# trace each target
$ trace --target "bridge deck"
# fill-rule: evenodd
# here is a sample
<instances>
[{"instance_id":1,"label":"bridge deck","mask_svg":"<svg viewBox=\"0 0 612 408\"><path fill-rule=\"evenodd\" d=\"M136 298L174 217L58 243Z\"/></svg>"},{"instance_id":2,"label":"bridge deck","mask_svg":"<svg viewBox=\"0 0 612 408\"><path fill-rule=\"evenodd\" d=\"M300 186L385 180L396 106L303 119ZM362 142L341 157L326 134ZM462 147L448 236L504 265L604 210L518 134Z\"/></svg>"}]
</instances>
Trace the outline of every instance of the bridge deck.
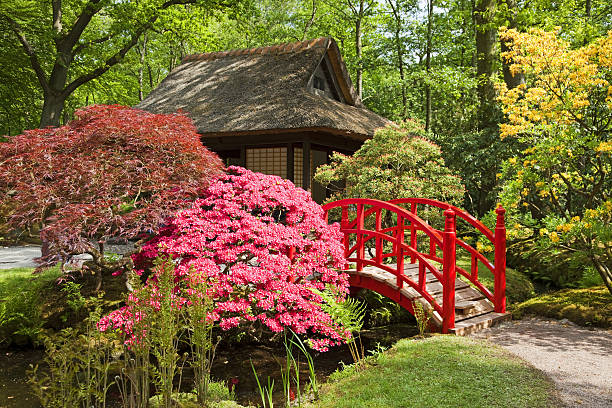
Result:
<instances>
[{"instance_id":1,"label":"bridge deck","mask_svg":"<svg viewBox=\"0 0 612 408\"><path fill-rule=\"evenodd\" d=\"M456 316L454 333L461 335L487 327L510 318L510 313L495 313L493 304L480 292L458 277L455 284L455 310ZM406 284L399 290L397 286L397 280L394 275L375 266L365 266L362 271L350 270L344 271L353 276L351 280L355 283L355 278L361 277L377 281L387 286L393 290L399 292L399 296L410 301L417 301L422 304L425 310L432 310L431 306L427 300L413 288ZM426 291L435 299L438 304L442 305L442 296L443 288L441 282L431 273L426 273ZM418 264L405 263L404 275L418 284ZM432 315L432 320L439 328L442 324L442 317L435 311ZM395 265L389 265L392 269Z\"/></svg>"}]
</instances>

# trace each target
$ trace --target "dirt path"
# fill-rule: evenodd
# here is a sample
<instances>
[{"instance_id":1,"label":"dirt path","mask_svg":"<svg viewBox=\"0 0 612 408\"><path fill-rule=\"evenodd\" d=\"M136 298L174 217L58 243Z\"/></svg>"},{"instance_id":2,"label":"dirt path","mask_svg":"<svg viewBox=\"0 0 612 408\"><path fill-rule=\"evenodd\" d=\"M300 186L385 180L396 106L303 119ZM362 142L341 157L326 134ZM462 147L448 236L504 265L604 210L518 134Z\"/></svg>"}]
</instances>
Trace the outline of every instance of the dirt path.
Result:
<instances>
[{"instance_id":1,"label":"dirt path","mask_svg":"<svg viewBox=\"0 0 612 408\"><path fill-rule=\"evenodd\" d=\"M473 334L473 337L484 338L503 347L527 361L550 376L557 386L561 397L568 407L593 408L612 407L612 332L603 330L592 330L577 326L568 321L547 320L538 318L527 318L522 320L514 321Z\"/></svg>"}]
</instances>

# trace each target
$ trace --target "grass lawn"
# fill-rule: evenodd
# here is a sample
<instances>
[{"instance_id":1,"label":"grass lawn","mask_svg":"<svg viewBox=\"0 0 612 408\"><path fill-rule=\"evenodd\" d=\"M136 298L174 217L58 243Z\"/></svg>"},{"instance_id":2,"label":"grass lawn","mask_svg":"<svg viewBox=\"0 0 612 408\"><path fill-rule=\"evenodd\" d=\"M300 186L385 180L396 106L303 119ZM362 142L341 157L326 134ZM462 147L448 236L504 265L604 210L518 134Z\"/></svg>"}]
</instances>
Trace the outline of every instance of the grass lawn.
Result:
<instances>
[{"instance_id":1,"label":"grass lawn","mask_svg":"<svg viewBox=\"0 0 612 408\"><path fill-rule=\"evenodd\" d=\"M34 339L43 326L44 322L41 316L41 309L43 302L43 291L52 286L61 273L58 267L53 267L33 276L34 268L19 268L0 270L0 344L6 343L11 338L26 341L30 338ZM15 332L19 335L14 336Z\"/></svg>"},{"instance_id":2,"label":"grass lawn","mask_svg":"<svg viewBox=\"0 0 612 408\"><path fill-rule=\"evenodd\" d=\"M538 296L521 303L511 308L514 317L520 318L522 315L531 314L549 317L559 319L567 319L579 325L607 328L612 328L612 296L604 285L583 289L566 289Z\"/></svg>"},{"instance_id":3,"label":"grass lawn","mask_svg":"<svg viewBox=\"0 0 612 408\"><path fill-rule=\"evenodd\" d=\"M313 405L318 408L331 407L405 408L412 407L492 407L517 408L556 407L561 405L555 396L554 386L542 373L500 348L474 339L452 336L435 336L420 340L401 339L393 348L382 354L365 370L357 373L350 369L334 374L323 388L320 400Z\"/></svg>"}]
</instances>

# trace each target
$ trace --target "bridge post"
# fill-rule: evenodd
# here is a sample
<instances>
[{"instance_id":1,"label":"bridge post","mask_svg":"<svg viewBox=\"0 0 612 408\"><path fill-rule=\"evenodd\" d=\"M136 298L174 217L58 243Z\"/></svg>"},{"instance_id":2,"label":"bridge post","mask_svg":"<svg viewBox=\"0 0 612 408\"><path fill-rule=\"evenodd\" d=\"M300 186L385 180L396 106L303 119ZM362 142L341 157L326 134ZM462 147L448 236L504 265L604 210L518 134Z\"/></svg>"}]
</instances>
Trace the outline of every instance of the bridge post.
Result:
<instances>
[{"instance_id":1,"label":"bridge post","mask_svg":"<svg viewBox=\"0 0 612 408\"><path fill-rule=\"evenodd\" d=\"M365 258L365 248L364 231L363 233L365 227L364 223L365 213L365 206L362 204L357 204L357 229L358 231L356 236L357 248L357 260L356 267L357 271L362 271L364 265L363 261Z\"/></svg>"},{"instance_id":2,"label":"bridge post","mask_svg":"<svg viewBox=\"0 0 612 408\"><path fill-rule=\"evenodd\" d=\"M402 275L404 274L404 249L403 247L405 235L404 226L404 218L398 214L397 247L396 257L397 263L396 262L397 267L396 284L398 289L402 289L403 285Z\"/></svg>"},{"instance_id":3,"label":"bridge post","mask_svg":"<svg viewBox=\"0 0 612 408\"><path fill-rule=\"evenodd\" d=\"M455 292L456 270L456 215L453 210L449 209L444 211L445 221L445 229L443 233L443 252L442 256L443 270L443 283L442 322L442 333L447 333L455 327Z\"/></svg>"},{"instance_id":4,"label":"bridge post","mask_svg":"<svg viewBox=\"0 0 612 408\"><path fill-rule=\"evenodd\" d=\"M494 278L494 302L495 312L502 313L506 313L506 239L505 216L506 211L501 205L496 208L497 218L494 239L495 250L494 267L495 271Z\"/></svg>"}]
</instances>

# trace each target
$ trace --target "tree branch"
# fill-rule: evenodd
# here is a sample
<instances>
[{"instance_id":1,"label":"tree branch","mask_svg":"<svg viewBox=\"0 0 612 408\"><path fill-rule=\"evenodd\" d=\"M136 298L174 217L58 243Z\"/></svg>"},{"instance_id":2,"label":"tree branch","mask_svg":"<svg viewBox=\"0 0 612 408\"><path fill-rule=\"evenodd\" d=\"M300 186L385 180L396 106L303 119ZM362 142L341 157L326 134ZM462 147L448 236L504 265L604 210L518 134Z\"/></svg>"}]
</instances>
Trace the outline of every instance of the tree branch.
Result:
<instances>
[{"instance_id":1,"label":"tree branch","mask_svg":"<svg viewBox=\"0 0 612 408\"><path fill-rule=\"evenodd\" d=\"M128 42L117 52L105 61L104 65L92 71L77 78L69 84L64 89L62 93L66 96L70 95L80 86L94 79L99 77L106 72L113 66L119 63L124 58L128 51L134 47L138 42L141 35L146 31L151 28L154 22L158 19L159 15L155 14L148 19L150 20L133 33ZM169 0L162 4L158 10L163 10L175 5L193 4L197 0ZM101 0L91 0L92 3L97 3ZM223 4L223 2L219 2L219 4Z\"/></svg>"},{"instance_id":2,"label":"tree branch","mask_svg":"<svg viewBox=\"0 0 612 408\"><path fill-rule=\"evenodd\" d=\"M308 31L313 24L315 20L317 8L316 0L312 0L312 12L309 21L306 23L301 41L305 41L307 36Z\"/></svg>"},{"instance_id":3,"label":"tree branch","mask_svg":"<svg viewBox=\"0 0 612 408\"><path fill-rule=\"evenodd\" d=\"M113 33L85 43L78 44L73 50L73 55L76 55L89 46L93 44L100 44L116 36L119 33Z\"/></svg>"},{"instance_id":4,"label":"tree branch","mask_svg":"<svg viewBox=\"0 0 612 408\"><path fill-rule=\"evenodd\" d=\"M84 7L81 13L65 37L58 42L58 52L60 47L65 51L72 50L78 41L87 26L95 14L96 14L101 10L104 5L99 2L102 0L90 0Z\"/></svg>"},{"instance_id":5,"label":"tree branch","mask_svg":"<svg viewBox=\"0 0 612 408\"><path fill-rule=\"evenodd\" d=\"M53 28L56 33L60 34L62 30L62 19L61 4L61 0L53 0L52 2L53 24L52 23Z\"/></svg>"},{"instance_id":6,"label":"tree branch","mask_svg":"<svg viewBox=\"0 0 612 408\"><path fill-rule=\"evenodd\" d=\"M41 66L37 56L33 48L26 38L24 33L20 25L13 19L6 14L5 17L11 26L12 29L15 34L23 47L30 60L30 64L35 72L39 82L45 93L50 91L49 83L48 82L44 71Z\"/></svg>"}]
</instances>

